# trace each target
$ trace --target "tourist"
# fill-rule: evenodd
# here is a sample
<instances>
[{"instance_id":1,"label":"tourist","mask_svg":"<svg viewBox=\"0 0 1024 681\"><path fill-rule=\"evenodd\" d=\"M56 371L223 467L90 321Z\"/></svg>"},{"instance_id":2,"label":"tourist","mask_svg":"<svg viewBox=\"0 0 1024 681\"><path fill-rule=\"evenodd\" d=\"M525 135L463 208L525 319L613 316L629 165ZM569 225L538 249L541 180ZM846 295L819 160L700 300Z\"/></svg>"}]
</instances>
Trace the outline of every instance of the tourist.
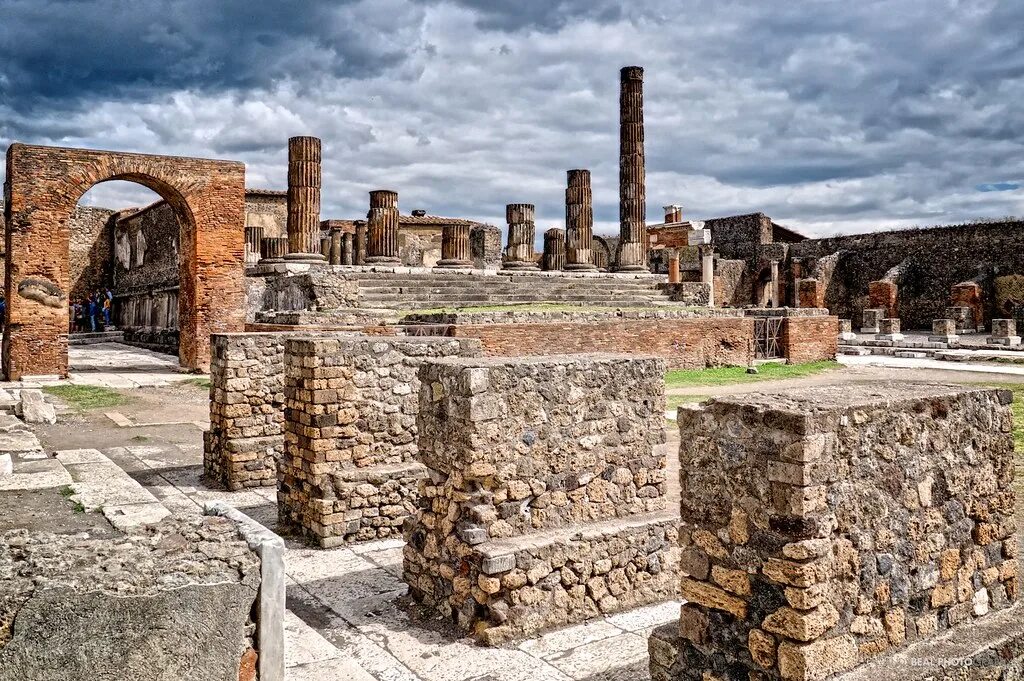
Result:
<instances>
[{"instance_id":1,"label":"tourist","mask_svg":"<svg viewBox=\"0 0 1024 681\"><path fill-rule=\"evenodd\" d=\"M94 296L90 296L87 302L87 313L89 318L91 331L96 333L97 329L97 317L99 313L99 309L98 304Z\"/></svg>"},{"instance_id":2,"label":"tourist","mask_svg":"<svg viewBox=\"0 0 1024 681\"><path fill-rule=\"evenodd\" d=\"M3 332L6 328L6 301L3 295L0 295L0 332Z\"/></svg>"},{"instance_id":3,"label":"tourist","mask_svg":"<svg viewBox=\"0 0 1024 681\"><path fill-rule=\"evenodd\" d=\"M110 326L111 308L111 299L108 297L104 297L102 305L102 312L104 320L104 330Z\"/></svg>"}]
</instances>

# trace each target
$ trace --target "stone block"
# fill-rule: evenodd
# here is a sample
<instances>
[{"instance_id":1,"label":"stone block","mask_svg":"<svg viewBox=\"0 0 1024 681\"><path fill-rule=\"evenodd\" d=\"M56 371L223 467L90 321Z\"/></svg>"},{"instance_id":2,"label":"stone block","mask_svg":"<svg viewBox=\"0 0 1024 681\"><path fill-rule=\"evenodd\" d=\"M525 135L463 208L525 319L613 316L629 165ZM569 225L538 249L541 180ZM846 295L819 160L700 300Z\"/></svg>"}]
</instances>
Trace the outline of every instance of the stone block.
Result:
<instances>
[{"instance_id":1,"label":"stone block","mask_svg":"<svg viewBox=\"0 0 1024 681\"><path fill-rule=\"evenodd\" d=\"M734 676L765 674L774 679L823 679L908 645L908 641L938 636L955 625L983 621L1016 600L1016 561L1002 550L1014 531L1010 397L1005 391L912 383L811 387L799 393L761 393L718 398L680 414L681 591L689 602L685 625L708 620L697 636L661 637L657 647L675 646L671 659L687 661L667 668L652 658L652 678L694 680L717 674L725 660ZM746 518L746 532L734 532L737 518Z\"/></svg>"},{"instance_id":2,"label":"stone block","mask_svg":"<svg viewBox=\"0 0 1024 681\"><path fill-rule=\"evenodd\" d=\"M429 472L420 489L418 510L406 525L403 575L415 600L448 617L489 645L596 616L671 597L674 579L668 569L675 522L665 510L665 458L653 449L663 441L664 361L615 354L574 357L527 357L512 359L439 359L420 367L418 456ZM738 573L720 573L730 589L742 590ZM737 598L721 588L708 585L727 601Z\"/></svg>"},{"instance_id":3,"label":"stone block","mask_svg":"<svg viewBox=\"0 0 1024 681\"><path fill-rule=\"evenodd\" d=\"M887 316L885 309L879 308L865 308L862 313L861 333L866 333L876 334L880 332L881 320Z\"/></svg>"}]
</instances>

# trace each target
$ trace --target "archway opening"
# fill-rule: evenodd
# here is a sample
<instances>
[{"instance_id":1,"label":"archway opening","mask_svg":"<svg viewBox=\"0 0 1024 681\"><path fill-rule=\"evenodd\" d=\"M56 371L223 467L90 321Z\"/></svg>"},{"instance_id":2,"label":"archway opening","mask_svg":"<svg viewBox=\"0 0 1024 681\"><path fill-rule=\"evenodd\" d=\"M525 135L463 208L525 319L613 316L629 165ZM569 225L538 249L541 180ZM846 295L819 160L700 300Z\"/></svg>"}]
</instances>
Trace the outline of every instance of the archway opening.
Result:
<instances>
[{"instance_id":1,"label":"archway opening","mask_svg":"<svg viewBox=\"0 0 1024 681\"><path fill-rule=\"evenodd\" d=\"M176 210L161 194L135 181L111 180L96 183L84 193L68 219L69 307L69 367L72 371L113 370L118 372L151 371L162 365L175 366L179 350L179 300L181 256L181 219ZM164 194L175 196L165 189Z\"/></svg>"}]
</instances>

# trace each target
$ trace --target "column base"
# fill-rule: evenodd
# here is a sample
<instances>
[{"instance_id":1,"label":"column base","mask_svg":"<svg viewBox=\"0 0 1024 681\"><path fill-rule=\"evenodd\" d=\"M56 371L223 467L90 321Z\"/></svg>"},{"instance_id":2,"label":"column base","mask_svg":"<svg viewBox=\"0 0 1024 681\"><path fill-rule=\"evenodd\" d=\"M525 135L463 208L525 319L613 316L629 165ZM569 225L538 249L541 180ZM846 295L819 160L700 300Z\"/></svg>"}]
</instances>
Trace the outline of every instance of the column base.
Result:
<instances>
[{"instance_id":1,"label":"column base","mask_svg":"<svg viewBox=\"0 0 1024 681\"><path fill-rule=\"evenodd\" d=\"M571 264L566 264L563 269L566 271L590 271L594 272L598 271L597 265L589 264L573 263Z\"/></svg>"},{"instance_id":2,"label":"column base","mask_svg":"<svg viewBox=\"0 0 1024 681\"><path fill-rule=\"evenodd\" d=\"M434 268L449 269L472 269L473 264L471 261L461 260L441 260L434 264Z\"/></svg>"},{"instance_id":3,"label":"column base","mask_svg":"<svg viewBox=\"0 0 1024 681\"><path fill-rule=\"evenodd\" d=\"M315 264L327 264L327 259L322 254L306 253L290 253L283 256L283 261L288 262L295 262Z\"/></svg>"},{"instance_id":4,"label":"column base","mask_svg":"<svg viewBox=\"0 0 1024 681\"><path fill-rule=\"evenodd\" d=\"M402 265L401 258L394 256L367 256L364 260L364 265L377 265L400 266Z\"/></svg>"},{"instance_id":5,"label":"column base","mask_svg":"<svg viewBox=\"0 0 1024 681\"><path fill-rule=\"evenodd\" d=\"M511 261L502 263L501 269L506 270L531 271L539 271L540 269L536 263L527 261Z\"/></svg>"},{"instance_id":6,"label":"column base","mask_svg":"<svg viewBox=\"0 0 1024 681\"><path fill-rule=\"evenodd\" d=\"M633 273L649 273L649 267L641 265L622 265L614 270L618 272Z\"/></svg>"}]
</instances>

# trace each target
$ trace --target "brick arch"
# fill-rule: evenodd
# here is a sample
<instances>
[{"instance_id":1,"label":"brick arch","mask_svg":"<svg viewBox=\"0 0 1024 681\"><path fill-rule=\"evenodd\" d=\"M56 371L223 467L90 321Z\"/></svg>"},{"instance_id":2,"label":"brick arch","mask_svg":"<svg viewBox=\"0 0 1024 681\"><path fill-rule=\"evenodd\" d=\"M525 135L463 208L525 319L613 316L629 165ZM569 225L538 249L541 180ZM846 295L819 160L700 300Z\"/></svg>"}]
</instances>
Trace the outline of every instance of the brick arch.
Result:
<instances>
[{"instance_id":1,"label":"brick arch","mask_svg":"<svg viewBox=\"0 0 1024 681\"><path fill-rule=\"evenodd\" d=\"M208 369L210 334L244 329L244 164L236 162L17 144L8 147L6 159L5 205L7 330L2 351L3 373L11 381L27 375L48 374L67 375L68 299L70 280L68 257L69 232L68 219L83 194L96 184L114 180L133 181L154 190L171 205L179 222L181 255L179 301L180 362L185 368Z\"/></svg>"}]
</instances>

